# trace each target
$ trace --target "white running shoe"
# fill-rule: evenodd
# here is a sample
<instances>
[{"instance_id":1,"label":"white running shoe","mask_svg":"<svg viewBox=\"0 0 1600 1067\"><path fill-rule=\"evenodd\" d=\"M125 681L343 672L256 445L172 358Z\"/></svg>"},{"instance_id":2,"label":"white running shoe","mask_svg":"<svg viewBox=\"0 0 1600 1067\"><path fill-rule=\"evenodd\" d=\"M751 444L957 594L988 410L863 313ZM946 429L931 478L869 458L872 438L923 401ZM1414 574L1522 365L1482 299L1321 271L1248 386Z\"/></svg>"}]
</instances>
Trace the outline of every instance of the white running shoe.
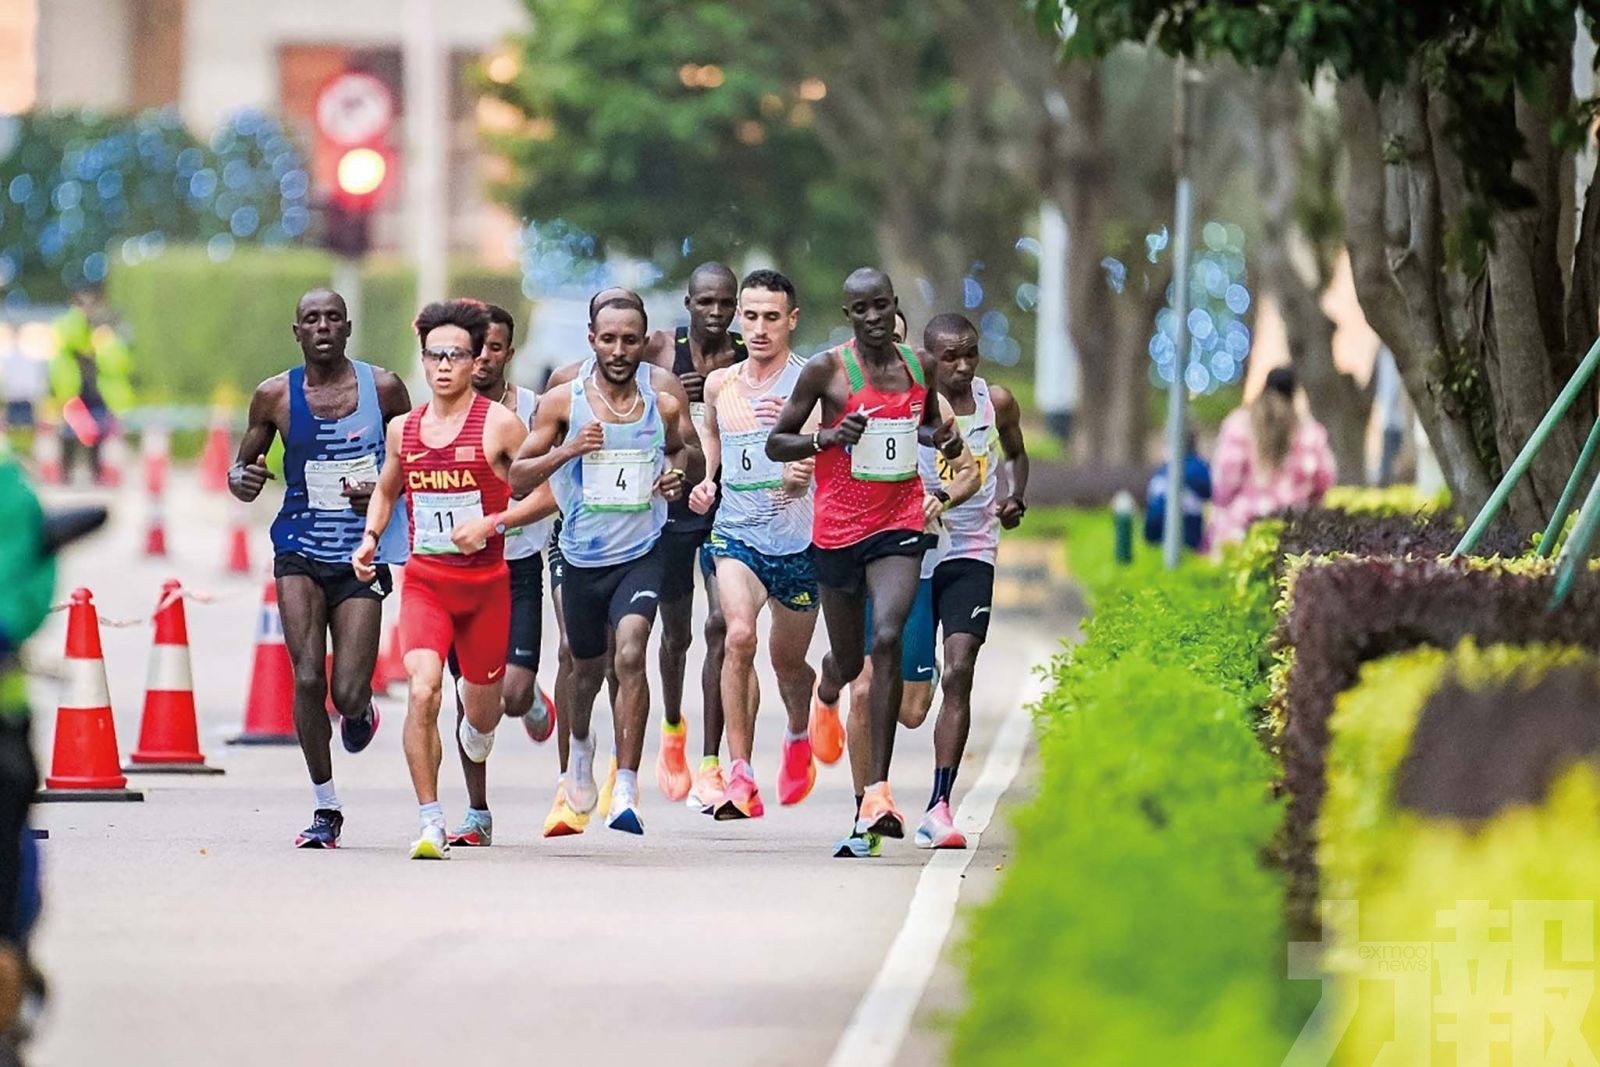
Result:
<instances>
[{"instance_id":1,"label":"white running shoe","mask_svg":"<svg viewBox=\"0 0 1600 1067\"><path fill-rule=\"evenodd\" d=\"M495 734L493 730L483 734L476 730L464 715L458 728L458 737L464 752L472 762L481 764L486 761L494 745Z\"/></svg>"},{"instance_id":2,"label":"white running shoe","mask_svg":"<svg viewBox=\"0 0 1600 1067\"><path fill-rule=\"evenodd\" d=\"M606 821L608 828L636 835L643 835L644 829L637 808L638 803L636 794L619 785L614 791Z\"/></svg>"},{"instance_id":3,"label":"white running shoe","mask_svg":"<svg viewBox=\"0 0 1600 1067\"><path fill-rule=\"evenodd\" d=\"M424 859L433 860L449 860L450 847L447 840L444 826L428 822L422 829L421 836L411 846L410 858L414 860Z\"/></svg>"},{"instance_id":4,"label":"white running shoe","mask_svg":"<svg viewBox=\"0 0 1600 1067\"><path fill-rule=\"evenodd\" d=\"M594 764L596 741L591 730L588 737L581 740L573 736L570 741L568 771L566 777L566 795L568 803L577 814L586 814L594 810L598 802L598 791L594 776Z\"/></svg>"}]
</instances>

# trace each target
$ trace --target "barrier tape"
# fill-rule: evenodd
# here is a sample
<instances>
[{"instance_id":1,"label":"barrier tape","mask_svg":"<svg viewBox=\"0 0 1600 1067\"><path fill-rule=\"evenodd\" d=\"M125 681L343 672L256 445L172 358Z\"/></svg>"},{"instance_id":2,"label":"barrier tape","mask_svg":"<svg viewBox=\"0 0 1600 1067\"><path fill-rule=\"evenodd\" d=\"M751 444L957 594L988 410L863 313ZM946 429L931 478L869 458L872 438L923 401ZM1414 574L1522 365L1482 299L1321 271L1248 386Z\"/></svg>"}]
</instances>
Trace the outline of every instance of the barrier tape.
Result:
<instances>
[{"instance_id":1,"label":"barrier tape","mask_svg":"<svg viewBox=\"0 0 1600 1067\"><path fill-rule=\"evenodd\" d=\"M258 596L259 590L240 590L219 594L210 592L189 590L181 587L165 596L148 615L128 618L116 618L97 612L100 626L112 628L128 628L150 623L179 598L208 606L234 600L248 592ZM71 601L64 601L53 604L48 611L52 614L67 610L72 606Z\"/></svg>"}]
</instances>

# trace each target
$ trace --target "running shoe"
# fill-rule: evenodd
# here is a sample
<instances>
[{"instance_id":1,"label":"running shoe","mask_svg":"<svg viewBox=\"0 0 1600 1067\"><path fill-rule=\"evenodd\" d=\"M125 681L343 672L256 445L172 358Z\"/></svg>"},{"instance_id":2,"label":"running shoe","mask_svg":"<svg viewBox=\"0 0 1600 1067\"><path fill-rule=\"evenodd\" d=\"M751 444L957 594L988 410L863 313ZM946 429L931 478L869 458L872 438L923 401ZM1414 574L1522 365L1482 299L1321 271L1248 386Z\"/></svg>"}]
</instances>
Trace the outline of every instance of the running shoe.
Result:
<instances>
[{"instance_id":1,"label":"running shoe","mask_svg":"<svg viewBox=\"0 0 1600 1067\"><path fill-rule=\"evenodd\" d=\"M704 765L695 774L692 787L686 799L687 806L700 811L704 814L712 814L723 799L726 789L726 784L719 764Z\"/></svg>"},{"instance_id":2,"label":"running shoe","mask_svg":"<svg viewBox=\"0 0 1600 1067\"><path fill-rule=\"evenodd\" d=\"M595 738L592 732L583 740L573 737L570 744L568 771L565 782L565 795L575 813L587 815L597 807L597 796L594 775Z\"/></svg>"},{"instance_id":3,"label":"running shoe","mask_svg":"<svg viewBox=\"0 0 1600 1067\"><path fill-rule=\"evenodd\" d=\"M856 834L873 833L883 837L898 839L904 838L904 818L895 807L887 782L874 788L869 788L863 799L856 825Z\"/></svg>"},{"instance_id":4,"label":"running shoe","mask_svg":"<svg viewBox=\"0 0 1600 1067\"><path fill-rule=\"evenodd\" d=\"M462 821L455 830L448 833L446 839L451 847L488 847L492 846L493 826L492 816L487 813L480 814L469 808Z\"/></svg>"},{"instance_id":5,"label":"running shoe","mask_svg":"<svg viewBox=\"0 0 1600 1067\"><path fill-rule=\"evenodd\" d=\"M845 729L840 719L838 703L827 705L814 695L809 727L809 741L815 757L823 763L830 765L838 761L843 753L845 744Z\"/></svg>"},{"instance_id":6,"label":"running shoe","mask_svg":"<svg viewBox=\"0 0 1600 1067\"><path fill-rule=\"evenodd\" d=\"M816 781L816 768L809 737L802 737L791 741L787 739L783 742L782 756L777 785L780 804L786 806L800 803L808 796Z\"/></svg>"},{"instance_id":7,"label":"running shoe","mask_svg":"<svg viewBox=\"0 0 1600 1067\"><path fill-rule=\"evenodd\" d=\"M599 810L609 812L611 808L613 793L616 784L618 765L614 750L610 757L607 775L599 790L596 807Z\"/></svg>"},{"instance_id":8,"label":"running shoe","mask_svg":"<svg viewBox=\"0 0 1600 1067\"><path fill-rule=\"evenodd\" d=\"M833 847L834 858L875 858L881 856L881 839L878 834L870 833L861 834L854 833L836 842Z\"/></svg>"},{"instance_id":9,"label":"running shoe","mask_svg":"<svg viewBox=\"0 0 1600 1067\"><path fill-rule=\"evenodd\" d=\"M660 745L656 767L657 784L662 793L670 802L684 801L694 781L687 765L685 752L687 737L686 723L680 723L678 730L668 730L664 723L660 735Z\"/></svg>"},{"instance_id":10,"label":"running shoe","mask_svg":"<svg viewBox=\"0 0 1600 1067\"><path fill-rule=\"evenodd\" d=\"M421 836L411 844L410 859L444 860L449 858L450 847L443 825L430 823L422 828Z\"/></svg>"},{"instance_id":11,"label":"running shoe","mask_svg":"<svg viewBox=\"0 0 1600 1067\"><path fill-rule=\"evenodd\" d=\"M608 828L635 835L643 835L644 828L637 809L638 803L637 797L628 789L614 791L612 800L608 808L606 823Z\"/></svg>"},{"instance_id":12,"label":"running shoe","mask_svg":"<svg viewBox=\"0 0 1600 1067\"><path fill-rule=\"evenodd\" d=\"M764 815L764 805L759 795L756 783L747 765L741 762L735 764L730 774L723 801L715 807L714 818L719 821L759 818Z\"/></svg>"},{"instance_id":13,"label":"running shoe","mask_svg":"<svg viewBox=\"0 0 1600 1067\"><path fill-rule=\"evenodd\" d=\"M458 727L458 737L463 751L472 762L482 764L486 761L494 746L495 730L483 733L474 728L467 718L463 716Z\"/></svg>"},{"instance_id":14,"label":"running shoe","mask_svg":"<svg viewBox=\"0 0 1600 1067\"><path fill-rule=\"evenodd\" d=\"M523 717L523 723L526 733L533 742L542 744L550 738L556 725L557 708L554 699L541 689L536 689L536 697L533 705Z\"/></svg>"},{"instance_id":15,"label":"running shoe","mask_svg":"<svg viewBox=\"0 0 1600 1067\"><path fill-rule=\"evenodd\" d=\"M363 751L371 742L380 724L381 719L380 714L375 705L369 703L368 715L360 718L341 717L340 726L341 741L346 751L353 754Z\"/></svg>"},{"instance_id":16,"label":"running shoe","mask_svg":"<svg viewBox=\"0 0 1600 1067\"><path fill-rule=\"evenodd\" d=\"M967 847L966 837L954 826L948 801L942 800L926 812L914 834L914 844L918 849L946 849L961 850Z\"/></svg>"},{"instance_id":17,"label":"running shoe","mask_svg":"<svg viewBox=\"0 0 1600 1067\"><path fill-rule=\"evenodd\" d=\"M564 782L558 788L552 807L544 822L543 829L543 837L550 838L577 835L583 833L589 821L590 815L577 813L568 803Z\"/></svg>"},{"instance_id":18,"label":"running shoe","mask_svg":"<svg viewBox=\"0 0 1600 1067\"><path fill-rule=\"evenodd\" d=\"M319 850L338 848L343 820L342 812L334 809L319 809L314 810L313 823L298 835L295 841L295 848Z\"/></svg>"}]
</instances>

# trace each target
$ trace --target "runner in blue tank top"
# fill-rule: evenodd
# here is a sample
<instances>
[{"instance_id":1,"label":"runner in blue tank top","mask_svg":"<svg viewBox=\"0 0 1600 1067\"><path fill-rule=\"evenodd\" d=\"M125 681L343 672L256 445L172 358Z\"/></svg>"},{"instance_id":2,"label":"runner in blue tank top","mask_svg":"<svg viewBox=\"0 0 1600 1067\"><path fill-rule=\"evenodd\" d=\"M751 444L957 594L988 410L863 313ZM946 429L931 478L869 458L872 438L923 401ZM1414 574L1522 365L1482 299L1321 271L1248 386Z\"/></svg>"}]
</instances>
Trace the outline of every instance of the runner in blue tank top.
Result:
<instances>
[{"instance_id":1,"label":"runner in blue tank top","mask_svg":"<svg viewBox=\"0 0 1600 1067\"><path fill-rule=\"evenodd\" d=\"M293 330L305 363L259 384L251 400L248 426L229 476L229 489L240 501L255 501L270 475L265 457L275 435L284 438L284 499L272 531L277 598L295 681L293 718L316 798L313 822L296 840L297 847L332 848L338 844L343 818L332 778L331 729L324 705L329 692L341 717L341 738L347 751L358 752L367 747L378 725L370 685L380 639L382 600L392 588L387 565L372 583L359 582L349 562L363 535L366 508L383 459L386 423L412 408L403 382L393 373L346 357L351 327L344 298L328 289L306 292L297 306ZM404 520L387 526L377 558L381 564L403 563L407 551ZM331 687L326 672L328 630L334 635Z\"/></svg>"}]
</instances>

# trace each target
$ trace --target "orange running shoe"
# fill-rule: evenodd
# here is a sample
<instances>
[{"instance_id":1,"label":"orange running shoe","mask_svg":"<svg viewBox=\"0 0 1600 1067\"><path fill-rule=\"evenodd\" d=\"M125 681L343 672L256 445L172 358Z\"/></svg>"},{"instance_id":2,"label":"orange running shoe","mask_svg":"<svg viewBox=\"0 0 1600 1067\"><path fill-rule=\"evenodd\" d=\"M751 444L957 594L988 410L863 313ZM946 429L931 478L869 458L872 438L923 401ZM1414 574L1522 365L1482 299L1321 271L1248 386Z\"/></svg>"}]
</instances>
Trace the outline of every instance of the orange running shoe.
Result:
<instances>
[{"instance_id":1,"label":"orange running shoe","mask_svg":"<svg viewBox=\"0 0 1600 1067\"><path fill-rule=\"evenodd\" d=\"M816 768L810 740L805 736L791 741L786 738L783 743L781 763L777 785L780 805L794 805L804 800L813 788L816 778Z\"/></svg>"},{"instance_id":2,"label":"orange running shoe","mask_svg":"<svg viewBox=\"0 0 1600 1067\"><path fill-rule=\"evenodd\" d=\"M862 802L856 825L856 835L875 834L889 838L900 839L904 838L904 818L895 806L887 782L868 787Z\"/></svg>"},{"instance_id":3,"label":"orange running shoe","mask_svg":"<svg viewBox=\"0 0 1600 1067\"><path fill-rule=\"evenodd\" d=\"M544 822L543 829L543 836L549 838L582 834L590 818L589 814L580 814L570 807L566 798L564 782L558 788L553 805Z\"/></svg>"},{"instance_id":4,"label":"orange running shoe","mask_svg":"<svg viewBox=\"0 0 1600 1067\"><path fill-rule=\"evenodd\" d=\"M844 752L845 740L845 729L840 719L838 702L832 705L825 704L816 696L815 691L809 726L809 742L815 758L825 764L831 765L838 761Z\"/></svg>"},{"instance_id":5,"label":"orange running shoe","mask_svg":"<svg viewBox=\"0 0 1600 1067\"><path fill-rule=\"evenodd\" d=\"M716 808L723 800L726 790L726 784L719 764L713 763L708 765L703 762L701 767L694 776L693 784L685 803L691 808L698 810L703 814L713 814Z\"/></svg>"},{"instance_id":6,"label":"orange running shoe","mask_svg":"<svg viewBox=\"0 0 1600 1067\"><path fill-rule=\"evenodd\" d=\"M606 777L598 792L598 798L595 810L603 814L610 812L613 793L617 777L618 765L617 758L614 751L610 757L608 772Z\"/></svg>"},{"instance_id":7,"label":"orange running shoe","mask_svg":"<svg viewBox=\"0 0 1600 1067\"><path fill-rule=\"evenodd\" d=\"M758 818L764 816L764 805L759 795L753 775L748 764L743 761L736 761L731 770L724 799L715 809L715 819L719 821Z\"/></svg>"},{"instance_id":8,"label":"orange running shoe","mask_svg":"<svg viewBox=\"0 0 1600 1067\"><path fill-rule=\"evenodd\" d=\"M693 779L686 762L685 752L687 737L686 723L680 722L676 730L663 723L660 735L660 745L656 767L657 782L661 792L670 801L676 802L683 801L690 791Z\"/></svg>"}]
</instances>

